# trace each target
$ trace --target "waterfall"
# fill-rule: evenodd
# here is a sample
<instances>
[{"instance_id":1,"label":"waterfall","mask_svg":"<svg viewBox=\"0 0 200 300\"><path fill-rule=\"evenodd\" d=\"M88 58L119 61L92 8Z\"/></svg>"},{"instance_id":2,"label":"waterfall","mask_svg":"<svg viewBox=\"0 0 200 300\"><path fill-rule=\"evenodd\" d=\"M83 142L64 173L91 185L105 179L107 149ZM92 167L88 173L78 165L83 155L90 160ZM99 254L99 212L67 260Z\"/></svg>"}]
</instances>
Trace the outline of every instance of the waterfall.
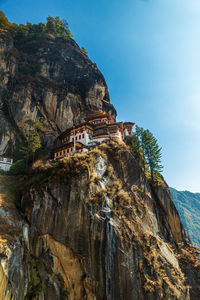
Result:
<instances>
[{"instance_id":1,"label":"waterfall","mask_svg":"<svg viewBox=\"0 0 200 300\"><path fill-rule=\"evenodd\" d=\"M106 300L114 300L114 257L116 248L115 247L114 223L114 221L112 216L113 214L112 209L112 205L111 201L107 195L105 197L105 201L104 205L101 210L101 214L102 213L104 217L103 218L105 225L105 245L104 254L105 276L105 292ZM102 189L106 189L107 184L107 180L106 176L104 176L106 169L106 164L105 160L101 157L100 157L96 166L96 170L97 176L101 176L103 178L101 179L100 184Z\"/></svg>"},{"instance_id":2,"label":"waterfall","mask_svg":"<svg viewBox=\"0 0 200 300\"><path fill-rule=\"evenodd\" d=\"M106 300L114 300L114 264L115 244L114 227L113 225L112 210L110 206L110 199L106 195L105 201L105 205L104 209L106 230L106 234L105 255L105 267L106 287Z\"/></svg>"}]
</instances>

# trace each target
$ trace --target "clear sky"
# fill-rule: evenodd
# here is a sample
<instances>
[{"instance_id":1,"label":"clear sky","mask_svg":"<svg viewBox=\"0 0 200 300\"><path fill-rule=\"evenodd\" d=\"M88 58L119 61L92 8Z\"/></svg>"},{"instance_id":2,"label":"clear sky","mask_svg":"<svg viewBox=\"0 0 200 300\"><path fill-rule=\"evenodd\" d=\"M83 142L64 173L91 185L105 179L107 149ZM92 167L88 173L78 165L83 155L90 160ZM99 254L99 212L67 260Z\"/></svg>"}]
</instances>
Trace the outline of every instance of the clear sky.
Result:
<instances>
[{"instance_id":1,"label":"clear sky","mask_svg":"<svg viewBox=\"0 0 200 300\"><path fill-rule=\"evenodd\" d=\"M200 0L82 0L0 0L0 7L12 22L21 23L28 21L35 23L45 20L48 15L57 16L67 19L74 38L79 44L87 49L89 56L97 65L104 75L108 85L112 102L118 111L118 120L128 120L136 122L140 126L149 129L154 134L163 150L164 176L169 185L180 190L189 190L193 192L200 192L200 59Z\"/></svg>"}]
</instances>

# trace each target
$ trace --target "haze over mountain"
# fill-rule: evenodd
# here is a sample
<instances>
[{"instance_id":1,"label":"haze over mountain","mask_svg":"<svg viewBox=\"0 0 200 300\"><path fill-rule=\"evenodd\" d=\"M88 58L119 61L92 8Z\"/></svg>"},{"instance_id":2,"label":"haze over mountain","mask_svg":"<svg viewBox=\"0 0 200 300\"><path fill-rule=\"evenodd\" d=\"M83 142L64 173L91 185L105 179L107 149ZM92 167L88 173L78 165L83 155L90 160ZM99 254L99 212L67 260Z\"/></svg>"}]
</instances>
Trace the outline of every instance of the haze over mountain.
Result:
<instances>
[{"instance_id":1,"label":"haze over mountain","mask_svg":"<svg viewBox=\"0 0 200 300\"><path fill-rule=\"evenodd\" d=\"M189 236L194 245L200 247L200 193L192 193L188 191L178 191L174 188L170 188L170 191L172 195L175 204L178 210L180 217L185 229L186 229Z\"/></svg>"}]
</instances>

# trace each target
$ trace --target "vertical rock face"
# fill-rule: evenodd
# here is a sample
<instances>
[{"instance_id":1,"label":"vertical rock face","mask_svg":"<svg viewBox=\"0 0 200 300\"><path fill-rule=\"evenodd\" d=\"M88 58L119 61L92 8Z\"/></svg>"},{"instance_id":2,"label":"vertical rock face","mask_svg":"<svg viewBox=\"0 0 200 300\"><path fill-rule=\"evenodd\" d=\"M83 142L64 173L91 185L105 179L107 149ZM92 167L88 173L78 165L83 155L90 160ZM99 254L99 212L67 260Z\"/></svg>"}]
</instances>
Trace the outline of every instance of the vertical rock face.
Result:
<instances>
[{"instance_id":1,"label":"vertical rock face","mask_svg":"<svg viewBox=\"0 0 200 300\"><path fill-rule=\"evenodd\" d=\"M199 299L195 294L199 288L193 286L189 287L194 279L192 274L198 270L195 264L195 251L189 244L188 238L183 228L167 187L164 183L161 187L150 186L137 164L129 149L123 144L112 142L101 146L83 155L77 155L65 159L54 167L50 167L44 170L36 170L36 177L38 171L44 175L40 183L23 197L22 206L23 213L29 225L29 255L32 259L31 265L37 264L37 274L40 284L36 285L29 283L28 294L38 295L39 299L128 299ZM190 271L188 279L184 274L185 268L185 257L187 261L187 267Z\"/></svg>"},{"instance_id":2,"label":"vertical rock face","mask_svg":"<svg viewBox=\"0 0 200 300\"><path fill-rule=\"evenodd\" d=\"M19 213L16 209L15 205L11 199L7 196L3 194L2 182L2 178L0 178L0 299L24 299L26 295L28 286L29 279L28 274L28 264L26 264L26 255L28 247L28 243L27 236L28 228L26 222L21 218ZM8 181L7 177L5 181Z\"/></svg>"},{"instance_id":3,"label":"vertical rock face","mask_svg":"<svg viewBox=\"0 0 200 300\"><path fill-rule=\"evenodd\" d=\"M97 68L81 50L74 40L65 41L61 38L55 38L54 36L46 34L40 36L36 39L25 43L18 47L14 47L12 38L4 31L0 31L0 59L1 63L0 76L0 114L1 118L0 147L0 154L6 153L12 153L17 147L17 143L19 143L27 133L27 126L26 122L28 119L39 120L45 125L45 134L43 138L43 143L47 146L52 147L53 142L60 132L73 125L83 121L85 116L89 113L99 110L103 110L111 113L114 118L116 117L116 112L114 108L110 103L108 90L103 76Z\"/></svg>"},{"instance_id":4,"label":"vertical rock face","mask_svg":"<svg viewBox=\"0 0 200 300\"><path fill-rule=\"evenodd\" d=\"M196 261L197 252L190 243L181 223L167 186L164 182L159 186L150 184L140 168L129 147L122 143L111 141L97 147L85 154L77 154L55 163L40 164L28 178L20 178L16 192L22 191L20 199L16 193L13 200L2 189L0 178L0 299L15 300L29 299L68 300L127 300L192 299L197 300L199 296L199 267ZM81 122L88 113L101 109L116 116L116 111L110 103L108 91L104 78L97 68L80 49L73 40L64 41L51 35L42 35L16 48L11 37L4 31L0 31L0 154L12 155L26 137L28 130L26 120L41 120L45 128L43 144L47 149L51 148L58 134L67 127ZM13 201L18 204L19 210L15 208Z\"/></svg>"}]
</instances>

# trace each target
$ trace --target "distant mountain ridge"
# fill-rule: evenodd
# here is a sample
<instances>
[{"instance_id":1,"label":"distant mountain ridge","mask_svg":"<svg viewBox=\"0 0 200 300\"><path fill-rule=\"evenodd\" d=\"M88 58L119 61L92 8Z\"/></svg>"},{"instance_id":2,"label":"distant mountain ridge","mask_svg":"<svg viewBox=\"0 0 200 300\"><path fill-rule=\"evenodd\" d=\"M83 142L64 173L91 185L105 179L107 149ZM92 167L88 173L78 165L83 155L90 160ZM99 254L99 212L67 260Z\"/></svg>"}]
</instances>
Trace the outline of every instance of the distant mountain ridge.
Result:
<instances>
[{"instance_id":1,"label":"distant mountain ridge","mask_svg":"<svg viewBox=\"0 0 200 300\"><path fill-rule=\"evenodd\" d=\"M171 193L176 206L180 215L181 220L190 238L194 245L200 247L200 193L192 193L188 191L178 191L174 188L170 188Z\"/></svg>"}]
</instances>

